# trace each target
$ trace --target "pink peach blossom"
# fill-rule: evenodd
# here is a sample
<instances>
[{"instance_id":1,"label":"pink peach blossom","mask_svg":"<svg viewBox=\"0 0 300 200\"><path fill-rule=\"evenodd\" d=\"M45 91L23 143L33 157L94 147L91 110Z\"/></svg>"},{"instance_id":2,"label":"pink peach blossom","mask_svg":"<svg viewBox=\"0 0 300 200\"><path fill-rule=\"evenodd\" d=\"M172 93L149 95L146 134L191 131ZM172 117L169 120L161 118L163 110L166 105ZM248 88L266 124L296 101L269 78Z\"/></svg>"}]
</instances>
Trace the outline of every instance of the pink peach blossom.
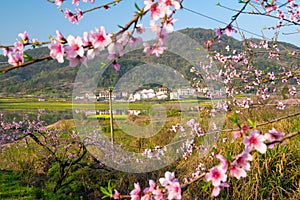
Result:
<instances>
[{"instance_id":1,"label":"pink peach blossom","mask_svg":"<svg viewBox=\"0 0 300 200\"><path fill-rule=\"evenodd\" d=\"M62 34L59 30L56 30L56 33L55 40L57 40L62 43L66 42L66 40Z\"/></svg>"},{"instance_id":2,"label":"pink peach blossom","mask_svg":"<svg viewBox=\"0 0 300 200\"><path fill-rule=\"evenodd\" d=\"M220 168L226 172L228 168L228 162L226 158L219 154L218 155L217 153L216 158L220 160L220 162L218 166Z\"/></svg>"},{"instance_id":3,"label":"pink peach blossom","mask_svg":"<svg viewBox=\"0 0 300 200\"><path fill-rule=\"evenodd\" d=\"M155 200L164 200L164 194L161 189L158 188L153 191L152 192L154 199Z\"/></svg>"},{"instance_id":4,"label":"pink peach blossom","mask_svg":"<svg viewBox=\"0 0 300 200\"><path fill-rule=\"evenodd\" d=\"M251 131L250 135L245 137L243 142L246 147L246 149L249 148L251 152L251 150L255 149L261 153L263 153L262 154L266 152L267 148L266 144L263 142L266 140L264 136L259 134L257 130L253 130L255 131Z\"/></svg>"},{"instance_id":5,"label":"pink peach blossom","mask_svg":"<svg viewBox=\"0 0 300 200\"><path fill-rule=\"evenodd\" d=\"M253 158L251 154L246 150L247 151L244 151L236 157L236 158L232 163L232 165L234 165L238 167L240 167L248 171L250 170L250 163L249 165L248 161L252 161Z\"/></svg>"},{"instance_id":6,"label":"pink peach blossom","mask_svg":"<svg viewBox=\"0 0 300 200\"><path fill-rule=\"evenodd\" d=\"M174 22L175 22L179 19L169 18L168 17L166 24L166 30L169 32L173 32L174 31L174 27L173 26Z\"/></svg>"},{"instance_id":7,"label":"pink peach blossom","mask_svg":"<svg viewBox=\"0 0 300 200\"><path fill-rule=\"evenodd\" d=\"M13 48L9 47L4 47L6 48L2 48L3 52L4 57L5 56L9 56L7 55L13 52Z\"/></svg>"},{"instance_id":8,"label":"pink peach blossom","mask_svg":"<svg viewBox=\"0 0 300 200\"><path fill-rule=\"evenodd\" d=\"M141 34L145 32L145 29L143 25L141 24L137 24L135 27L136 30L138 34Z\"/></svg>"},{"instance_id":9,"label":"pink peach blossom","mask_svg":"<svg viewBox=\"0 0 300 200\"><path fill-rule=\"evenodd\" d=\"M145 7L144 9L145 11L150 10L150 13L151 19L155 20L159 20L158 19L163 17L164 15L164 13L162 9L160 8L158 3L156 2L151 1L153 0L145 0L144 3Z\"/></svg>"},{"instance_id":10,"label":"pink peach blossom","mask_svg":"<svg viewBox=\"0 0 300 200\"><path fill-rule=\"evenodd\" d=\"M131 200L140 200L141 190L139 183L134 183L134 189L130 192Z\"/></svg>"},{"instance_id":11,"label":"pink peach blossom","mask_svg":"<svg viewBox=\"0 0 300 200\"><path fill-rule=\"evenodd\" d=\"M78 7L79 3L79 0L72 0L72 4L75 5L77 5Z\"/></svg>"},{"instance_id":12,"label":"pink peach blossom","mask_svg":"<svg viewBox=\"0 0 300 200\"><path fill-rule=\"evenodd\" d=\"M19 33L18 35L21 39L24 44L28 43L29 40L28 33L26 30L24 33Z\"/></svg>"},{"instance_id":13,"label":"pink peach blossom","mask_svg":"<svg viewBox=\"0 0 300 200\"><path fill-rule=\"evenodd\" d=\"M117 71L121 70L120 69L120 65L114 60L112 64L113 68Z\"/></svg>"},{"instance_id":14,"label":"pink peach blossom","mask_svg":"<svg viewBox=\"0 0 300 200\"><path fill-rule=\"evenodd\" d=\"M55 3L59 8L65 0L55 0L54 4Z\"/></svg>"},{"instance_id":15,"label":"pink peach blossom","mask_svg":"<svg viewBox=\"0 0 300 200\"><path fill-rule=\"evenodd\" d=\"M181 187L178 181L173 181L171 184L166 187L168 191L168 199L171 200L175 199L176 200L181 199Z\"/></svg>"},{"instance_id":16,"label":"pink peach blossom","mask_svg":"<svg viewBox=\"0 0 300 200\"><path fill-rule=\"evenodd\" d=\"M20 64L24 63L24 59L23 54L22 54L18 52L13 54L12 53L8 54L8 62L10 65L17 66L22 65Z\"/></svg>"},{"instance_id":17,"label":"pink peach blossom","mask_svg":"<svg viewBox=\"0 0 300 200\"><path fill-rule=\"evenodd\" d=\"M69 61L70 68L71 67L75 67L81 63L85 65L86 67L87 65L86 57L84 56L82 57L78 55L79 56L73 57L67 56L67 58Z\"/></svg>"},{"instance_id":18,"label":"pink peach blossom","mask_svg":"<svg viewBox=\"0 0 300 200\"><path fill-rule=\"evenodd\" d=\"M111 59L115 59L119 57L119 56L123 56L124 52L123 50L123 46L122 44L118 42L113 42L115 43L111 43L107 48L109 54L108 58Z\"/></svg>"},{"instance_id":19,"label":"pink peach blossom","mask_svg":"<svg viewBox=\"0 0 300 200\"><path fill-rule=\"evenodd\" d=\"M271 142L275 141L276 140L280 139L285 136L285 133L283 132L278 131L274 128L270 129L272 130L268 130L270 131L264 135L266 139L267 140ZM269 148L274 148L274 144L270 144L272 145L269 145Z\"/></svg>"},{"instance_id":20,"label":"pink peach blossom","mask_svg":"<svg viewBox=\"0 0 300 200\"><path fill-rule=\"evenodd\" d=\"M152 52L150 53L157 55L155 56L160 57L160 55L162 55L164 51L166 48L167 47L161 47L163 46L156 45L156 47L152 49Z\"/></svg>"},{"instance_id":21,"label":"pink peach blossom","mask_svg":"<svg viewBox=\"0 0 300 200\"><path fill-rule=\"evenodd\" d=\"M58 41L56 40L52 40L50 45L48 47L50 50L50 56L54 59L56 59L59 63L63 63L64 61L64 48L62 44Z\"/></svg>"},{"instance_id":22,"label":"pink peach blossom","mask_svg":"<svg viewBox=\"0 0 300 200\"><path fill-rule=\"evenodd\" d=\"M230 36L232 32L235 33L237 32L232 26L231 24L227 26L224 31L228 37L229 36Z\"/></svg>"},{"instance_id":23,"label":"pink peach blossom","mask_svg":"<svg viewBox=\"0 0 300 200\"><path fill-rule=\"evenodd\" d=\"M114 188L114 193L113 198L116 199L120 199L121 197L120 193L115 189Z\"/></svg>"},{"instance_id":24,"label":"pink peach blossom","mask_svg":"<svg viewBox=\"0 0 300 200\"><path fill-rule=\"evenodd\" d=\"M226 171L225 172L222 168L218 167L213 167L207 174L206 172L205 178L207 181L211 181L213 186L218 187L216 186L220 186L221 182L226 182L227 178Z\"/></svg>"},{"instance_id":25,"label":"pink peach blossom","mask_svg":"<svg viewBox=\"0 0 300 200\"><path fill-rule=\"evenodd\" d=\"M228 187L230 186L226 183L221 183L220 186L218 186L214 187L213 191L212 192L212 197L214 197L218 196L220 192L222 187Z\"/></svg>"},{"instance_id":26,"label":"pink peach blossom","mask_svg":"<svg viewBox=\"0 0 300 200\"><path fill-rule=\"evenodd\" d=\"M76 38L74 36L70 35L67 37L67 41L69 46L66 46L65 51L66 49L66 54L67 54L69 58L76 58L78 56L83 57L84 53L83 42L82 37L81 39L78 35Z\"/></svg>"},{"instance_id":27,"label":"pink peach blossom","mask_svg":"<svg viewBox=\"0 0 300 200\"><path fill-rule=\"evenodd\" d=\"M162 186L165 187L170 184L171 184L173 180L175 177L175 176L174 172L171 172L167 171L166 173L165 171L165 176L164 178L160 178L159 181Z\"/></svg>"},{"instance_id":28,"label":"pink peach blossom","mask_svg":"<svg viewBox=\"0 0 300 200\"><path fill-rule=\"evenodd\" d=\"M94 48L100 50L98 51L102 51L111 41L110 35L106 34L105 29L102 25L100 28L96 28L96 32L91 32L91 41Z\"/></svg>"},{"instance_id":29,"label":"pink peach blossom","mask_svg":"<svg viewBox=\"0 0 300 200\"><path fill-rule=\"evenodd\" d=\"M233 176L237 178L238 179L242 178L240 177L245 177L247 176L246 171L242 168L236 166L232 166L230 169L230 176Z\"/></svg>"},{"instance_id":30,"label":"pink peach blossom","mask_svg":"<svg viewBox=\"0 0 300 200\"><path fill-rule=\"evenodd\" d=\"M154 191L157 185L156 185L155 181L151 180L149 180L149 185L150 187L145 188L143 192L145 193L152 192Z\"/></svg>"},{"instance_id":31,"label":"pink peach blossom","mask_svg":"<svg viewBox=\"0 0 300 200\"><path fill-rule=\"evenodd\" d=\"M78 21L82 19L83 15L83 13L81 9L77 8L76 11L76 16Z\"/></svg>"},{"instance_id":32,"label":"pink peach blossom","mask_svg":"<svg viewBox=\"0 0 300 200\"><path fill-rule=\"evenodd\" d=\"M16 47L12 50L16 53L18 53L23 54L24 48L24 44L20 41L18 41L14 43L14 47Z\"/></svg>"}]
</instances>

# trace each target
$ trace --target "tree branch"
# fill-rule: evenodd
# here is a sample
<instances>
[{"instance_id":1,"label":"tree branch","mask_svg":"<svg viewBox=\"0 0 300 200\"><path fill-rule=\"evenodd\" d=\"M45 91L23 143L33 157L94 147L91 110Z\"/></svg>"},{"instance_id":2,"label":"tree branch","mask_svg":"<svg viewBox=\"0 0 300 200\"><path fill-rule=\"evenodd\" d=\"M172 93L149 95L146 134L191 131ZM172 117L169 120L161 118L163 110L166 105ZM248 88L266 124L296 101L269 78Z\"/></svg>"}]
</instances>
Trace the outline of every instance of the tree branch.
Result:
<instances>
[{"instance_id":1,"label":"tree branch","mask_svg":"<svg viewBox=\"0 0 300 200\"><path fill-rule=\"evenodd\" d=\"M298 132L291 133L285 136L278 140L272 141L274 142L270 142L264 143L268 146L269 146L276 143L281 143L286 140L294 137L298 135L300 135L300 131L296 131ZM181 185L181 191L182 193L187 190L189 186L205 177L205 176L207 172L205 172L201 174L197 177L189 182L185 184ZM121 199L128 199L132 197L129 195L121 195ZM167 190L164 190L164 194L166 191Z\"/></svg>"},{"instance_id":2,"label":"tree branch","mask_svg":"<svg viewBox=\"0 0 300 200\"><path fill-rule=\"evenodd\" d=\"M286 119L291 118L289 117L294 117L300 115L300 112L297 112L295 113L281 117L268 121L261 123L257 124L256 127L258 127L273 123ZM238 131L241 129L237 128L233 128L235 129L225 129L221 131L223 132L227 132ZM252 127L248 127L251 129L255 128L251 126Z\"/></svg>"},{"instance_id":3,"label":"tree branch","mask_svg":"<svg viewBox=\"0 0 300 200\"><path fill-rule=\"evenodd\" d=\"M264 143L268 146L269 146L273 144L276 144L281 143L286 140L294 137L298 135L300 135L300 129L299 131L292 133L289 134L281 138L282 139L274 140L275 141Z\"/></svg>"},{"instance_id":4,"label":"tree branch","mask_svg":"<svg viewBox=\"0 0 300 200\"><path fill-rule=\"evenodd\" d=\"M115 0L106 4L104 4L100 6L95 7L84 11L82 13L84 14L95 10L108 7L109 5L116 4L120 3L122 0Z\"/></svg>"},{"instance_id":5,"label":"tree branch","mask_svg":"<svg viewBox=\"0 0 300 200\"><path fill-rule=\"evenodd\" d=\"M5 68L0 69L0 74L2 74L6 73L15 69L22 68L32 64L46 60L52 60L51 56L46 56L44 57L35 59L24 63L20 65L7 67Z\"/></svg>"}]
</instances>

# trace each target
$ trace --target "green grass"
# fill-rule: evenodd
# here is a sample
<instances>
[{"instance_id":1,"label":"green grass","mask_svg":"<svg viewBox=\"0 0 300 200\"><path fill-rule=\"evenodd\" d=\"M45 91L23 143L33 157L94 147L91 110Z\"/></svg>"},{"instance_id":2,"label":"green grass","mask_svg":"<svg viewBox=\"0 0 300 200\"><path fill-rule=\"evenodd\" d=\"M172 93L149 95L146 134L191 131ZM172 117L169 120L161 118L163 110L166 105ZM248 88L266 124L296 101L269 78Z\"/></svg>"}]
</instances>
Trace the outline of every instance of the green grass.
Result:
<instances>
[{"instance_id":1,"label":"green grass","mask_svg":"<svg viewBox=\"0 0 300 200\"><path fill-rule=\"evenodd\" d=\"M21 180L21 174L16 172L10 171L0 171L0 199L35 199L35 188L24 185L20 180Z\"/></svg>"},{"instance_id":2,"label":"green grass","mask_svg":"<svg viewBox=\"0 0 300 200\"><path fill-rule=\"evenodd\" d=\"M55 200L59 199L64 200L78 200L83 199L81 196L77 197L73 197L68 195L62 194L56 194L47 190L41 186L28 186L30 185L24 183L22 179L22 172L7 171L1 170L0 173L0 199L3 200L34 200L41 199L50 200L55 199Z\"/></svg>"}]
</instances>

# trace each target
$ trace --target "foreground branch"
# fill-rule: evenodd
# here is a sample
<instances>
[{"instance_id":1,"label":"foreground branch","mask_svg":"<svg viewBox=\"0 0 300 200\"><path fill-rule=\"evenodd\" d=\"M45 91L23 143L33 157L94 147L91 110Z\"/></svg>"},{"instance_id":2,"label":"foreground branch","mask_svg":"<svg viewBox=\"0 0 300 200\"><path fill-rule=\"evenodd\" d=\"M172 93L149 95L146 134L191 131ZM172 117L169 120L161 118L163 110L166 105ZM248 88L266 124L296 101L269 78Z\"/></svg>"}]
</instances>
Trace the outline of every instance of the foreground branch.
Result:
<instances>
[{"instance_id":1,"label":"foreground branch","mask_svg":"<svg viewBox=\"0 0 300 200\"><path fill-rule=\"evenodd\" d=\"M286 119L300 115L300 112L297 112L295 113L281 117L271 120L257 124L256 127L258 127L273 123ZM225 129L221 131L223 132L227 132L238 131L241 129L239 128L236 128L232 129ZM248 128L252 129L255 128L251 126Z\"/></svg>"},{"instance_id":2,"label":"foreground branch","mask_svg":"<svg viewBox=\"0 0 300 200\"><path fill-rule=\"evenodd\" d=\"M199 181L203 178L205 177L208 172L209 171L205 171L197 177L187 183L180 185L181 193L181 194L188 189L189 186ZM282 139L275 140L271 142L268 142L264 143L268 146L272 146L270 145L277 143L281 143L286 140L294 137L300 135L300 130L296 131L298 132L291 133L281 138ZM119 199L129 199L133 197L130 195L121 195L120 194ZM168 192L166 188L162 188L161 191L162 191L164 196L165 196L169 193L166 192ZM152 194L152 192L146 193L151 196ZM254 151L253 149L252 151ZM139 195L141 195L140 193Z\"/></svg>"},{"instance_id":3,"label":"foreground branch","mask_svg":"<svg viewBox=\"0 0 300 200\"><path fill-rule=\"evenodd\" d=\"M32 64L46 60L52 60L51 56L46 56L44 57L35 59L24 63L20 65L15 66L11 66L4 68L0 69L0 74L2 74L6 73L15 69L22 68Z\"/></svg>"},{"instance_id":4,"label":"foreground branch","mask_svg":"<svg viewBox=\"0 0 300 200\"><path fill-rule=\"evenodd\" d=\"M289 134L285 136L280 139L275 140L271 142L266 142L266 145L269 146L273 144L279 144L286 140L294 137L298 135L300 135L300 129L299 131Z\"/></svg>"}]
</instances>

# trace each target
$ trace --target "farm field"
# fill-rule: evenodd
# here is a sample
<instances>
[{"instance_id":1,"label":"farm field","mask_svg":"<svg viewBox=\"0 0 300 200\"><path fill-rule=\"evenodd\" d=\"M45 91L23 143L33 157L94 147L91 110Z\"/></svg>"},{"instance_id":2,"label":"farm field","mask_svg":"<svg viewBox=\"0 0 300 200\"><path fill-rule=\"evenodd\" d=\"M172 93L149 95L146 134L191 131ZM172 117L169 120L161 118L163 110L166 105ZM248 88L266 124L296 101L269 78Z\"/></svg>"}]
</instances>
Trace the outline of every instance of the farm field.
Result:
<instances>
[{"instance_id":1,"label":"farm field","mask_svg":"<svg viewBox=\"0 0 300 200\"><path fill-rule=\"evenodd\" d=\"M56 186L61 175L59 171L59 162L54 160L47 160L48 154L40 153L45 151L44 147L39 145L30 139L13 143L11 148L7 148L0 156L1 162L0 182L1 186L0 199L100 199L103 194L99 187L106 187L111 182L115 188L124 193L132 190L127 185L134 182L139 181L141 185L148 185L144 180L162 176L165 170L180 172L179 181L191 175L199 163L205 163L205 167L210 168L214 163L209 154L201 157L196 151L187 161L181 157L165 168L151 172L138 174L125 173L100 165L94 159L93 155L87 152L81 160L69 169L58 188ZM300 151L299 147L300 137L295 137L286 141L286 145L278 145L273 149L269 149L265 155L255 153L251 166L251 170L247 177L238 181L232 179L229 183L232 187L221 194L219 199L226 199L230 198L243 199L297 199L300 190L299 186L300 170ZM184 118L177 106L169 102L159 104L165 107L166 118L163 125L156 134L148 138L139 138L126 134L122 127L122 122L130 123L143 128L151 125L151 113L145 111L157 104L149 103L134 103L133 107L138 110L144 110L138 115L115 115L114 136L115 145L121 145L125 151L142 153L145 149L168 145L176 134L171 130L173 125L183 122ZM272 128L288 133L296 131L300 129L299 105L292 105L283 111L275 111L271 106L266 108L260 107L248 110L242 110L238 118L240 124L249 124L248 119L255 121L260 132L265 132ZM222 133L214 143L215 148L211 152L219 152L229 158L235 155L230 153L233 149L238 150L242 148L242 142L231 143L233 137L231 129L236 129L235 125L230 119L235 113L228 111L226 115ZM25 107L34 110L41 107L50 112L56 109L72 110L72 102L34 102L30 101L6 99L1 101L0 106L2 110L14 108L21 111ZM210 199L209 183L200 182L197 184L191 185L184 194L183 199ZM74 119L61 119L50 128L58 128L62 140L72 140L69 134L74 128ZM97 121L104 135L109 138L110 132L109 115L96 115L87 115L88 120ZM209 113L199 110L197 120L205 133L209 128ZM57 146L61 149L56 152L61 162L69 159L63 155L64 150L63 146ZM199 107L205 107L210 108L210 102L199 102ZM196 144L200 146L204 140L196 138ZM275 120L283 116L288 116L296 113L296 116ZM107 109L106 105L99 105L99 109ZM37 134L38 139L45 136ZM264 122L276 120L270 123L264 124ZM78 150L78 147L73 147L73 151ZM249 195L249 191L254 191Z\"/></svg>"}]
</instances>

